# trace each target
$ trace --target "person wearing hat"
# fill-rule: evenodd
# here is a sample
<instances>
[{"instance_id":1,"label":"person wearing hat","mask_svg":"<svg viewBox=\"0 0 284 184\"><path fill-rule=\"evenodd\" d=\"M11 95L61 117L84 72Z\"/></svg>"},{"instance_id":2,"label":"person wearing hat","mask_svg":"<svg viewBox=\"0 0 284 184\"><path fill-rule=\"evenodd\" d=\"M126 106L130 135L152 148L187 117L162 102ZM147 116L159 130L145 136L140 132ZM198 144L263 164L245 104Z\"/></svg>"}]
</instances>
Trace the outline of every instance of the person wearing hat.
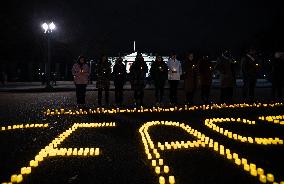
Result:
<instances>
[{"instance_id":1,"label":"person wearing hat","mask_svg":"<svg viewBox=\"0 0 284 184\"><path fill-rule=\"evenodd\" d=\"M88 83L90 72L89 67L86 63L86 61L85 57L81 55L81 56L78 57L77 62L73 65L72 69L72 73L74 77L74 83L76 87L76 92L77 104L80 106L85 104L86 88Z\"/></svg>"}]
</instances>

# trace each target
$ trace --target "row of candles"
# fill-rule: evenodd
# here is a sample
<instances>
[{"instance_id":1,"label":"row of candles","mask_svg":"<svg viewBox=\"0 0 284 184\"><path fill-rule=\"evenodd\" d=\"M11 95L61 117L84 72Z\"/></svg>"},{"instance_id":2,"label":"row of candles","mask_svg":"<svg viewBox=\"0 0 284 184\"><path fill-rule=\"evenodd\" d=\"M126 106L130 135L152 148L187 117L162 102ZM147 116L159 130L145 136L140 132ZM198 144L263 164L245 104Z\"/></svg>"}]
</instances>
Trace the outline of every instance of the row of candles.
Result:
<instances>
[{"instance_id":1,"label":"row of candles","mask_svg":"<svg viewBox=\"0 0 284 184\"><path fill-rule=\"evenodd\" d=\"M39 124L35 123L37 124L22 124L16 125L2 126L0 130L0 131L13 130L18 129L33 128L45 128L49 126L46 122L46 124Z\"/></svg>"},{"instance_id":2,"label":"row of candles","mask_svg":"<svg viewBox=\"0 0 284 184\"><path fill-rule=\"evenodd\" d=\"M67 110L62 108L53 110L48 109L43 113L47 116L62 115L77 115L98 114L106 114L127 113L131 113L136 112L140 113L147 112L166 112L183 111L204 110L220 109L225 108L244 108L257 107L255 108L264 107L268 107L281 106L284 104L280 103L264 104L260 103L248 104L245 103L241 104L235 104L231 105L223 104L214 104L208 105L192 106L190 107L186 105L181 107L177 107L177 106L169 108L154 107L150 108L145 108L141 106L140 108L131 108L133 109L127 108L126 109L114 108L108 109L104 108L100 108L84 110L83 109L75 110L70 110L72 109Z\"/></svg>"},{"instance_id":3,"label":"row of candles","mask_svg":"<svg viewBox=\"0 0 284 184\"><path fill-rule=\"evenodd\" d=\"M275 116L269 116L263 117L265 116L260 116L259 119L265 121L265 120L269 122L271 122L275 124L277 124L284 125L284 115L279 115Z\"/></svg>"},{"instance_id":4,"label":"row of candles","mask_svg":"<svg viewBox=\"0 0 284 184\"><path fill-rule=\"evenodd\" d=\"M23 180L23 176L26 175L31 174L32 168L38 167L39 163L43 161L44 159L48 157L59 156L97 156L101 153L99 148L58 148L59 145L75 131L79 128L87 128L108 127L115 127L117 123L113 122L107 123L103 122L105 123L76 123L71 127L62 133L57 137L50 142L45 148L40 150L40 151L34 158L34 159L29 162L29 166L23 167L21 169L20 174L15 174L11 175L10 179L11 179L9 183L21 183Z\"/></svg>"},{"instance_id":5,"label":"row of candles","mask_svg":"<svg viewBox=\"0 0 284 184\"><path fill-rule=\"evenodd\" d=\"M161 154L157 155L159 149L160 151L169 150L185 149L189 149L193 147L207 147L213 150L234 163L252 176L257 177L261 183L266 183L268 182L276 184L275 179L273 174L269 173L265 174L264 169L260 167L258 167L253 163L249 163L247 159L243 157L242 158L236 153L227 148L223 145L221 145L216 141L195 130L188 125L186 125L183 123L168 121L152 121L144 124L139 130L140 136L141 134L143 145L144 143L145 152L149 160L153 159L152 158L152 153L156 158L152 162L152 166L155 167L155 172L160 175L160 169L158 168L156 172L156 168L161 166L157 165L157 161L155 161L158 155L159 160L161 160L160 155ZM163 126L170 126L177 127L181 128L191 135L197 138L197 141L172 141L171 143L165 142L165 145L158 142L157 149L156 149L154 144L148 132L149 127L158 125ZM164 176L160 176L159 183L165 183ZM281 181L280 184L284 184L284 181ZM166 174L169 172L163 172Z\"/></svg>"},{"instance_id":6,"label":"row of candles","mask_svg":"<svg viewBox=\"0 0 284 184\"><path fill-rule=\"evenodd\" d=\"M249 121L251 120L236 118L238 119L232 118L213 118L211 119L206 119L205 121L205 125L210 128L214 131L228 137L228 138L243 142L254 144L258 144L269 145L271 144L276 145L278 144L283 145L283 139L277 138L279 137L271 138L261 138L255 137L255 138L248 136L243 136L225 129L220 127L215 124L224 122L229 123L242 123L246 124L255 125L255 121Z\"/></svg>"}]
</instances>

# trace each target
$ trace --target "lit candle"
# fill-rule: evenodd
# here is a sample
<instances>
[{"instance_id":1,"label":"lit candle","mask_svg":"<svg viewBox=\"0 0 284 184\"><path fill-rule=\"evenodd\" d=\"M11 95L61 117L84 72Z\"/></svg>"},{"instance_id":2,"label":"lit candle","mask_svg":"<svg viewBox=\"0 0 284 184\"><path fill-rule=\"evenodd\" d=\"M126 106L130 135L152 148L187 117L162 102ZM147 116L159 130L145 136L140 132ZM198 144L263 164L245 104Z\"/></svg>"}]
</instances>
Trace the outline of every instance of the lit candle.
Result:
<instances>
[{"instance_id":1,"label":"lit candle","mask_svg":"<svg viewBox=\"0 0 284 184\"><path fill-rule=\"evenodd\" d=\"M174 184L175 183L175 179L174 176L169 176L169 182L170 184Z\"/></svg>"},{"instance_id":2,"label":"lit candle","mask_svg":"<svg viewBox=\"0 0 284 184\"><path fill-rule=\"evenodd\" d=\"M269 173L267 175L267 181L270 182L274 182L274 178L273 174Z\"/></svg>"},{"instance_id":3,"label":"lit candle","mask_svg":"<svg viewBox=\"0 0 284 184\"><path fill-rule=\"evenodd\" d=\"M160 176L159 179L159 184L165 184L165 178L162 176Z\"/></svg>"},{"instance_id":4,"label":"lit candle","mask_svg":"<svg viewBox=\"0 0 284 184\"><path fill-rule=\"evenodd\" d=\"M266 183L267 182L266 177L265 175L261 175L260 174L259 179L261 183Z\"/></svg>"},{"instance_id":5,"label":"lit candle","mask_svg":"<svg viewBox=\"0 0 284 184\"><path fill-rule=\"evenodd\" d=\"M257 168L257 171L258 175L263 175L264 174L264 170L261 168Z\"/></svg>"},{"instance_id":6,"label":"lit candle","mask_svg":"<svg viewBox=\"0 0 284 184\"><path fill-rule=\"evenodd\" d=\"M156 166L155 169L156 174L160 174L160 167L158 166Z\"/></svg>"},{"instance_id":7,"label":"lit candle","mask_svg":"<svg viewBox=\"0 0 284 184\"><path fill-rule=\"evenodd\" d=\"M163 165L163 159L159 159L159 165Z\"/></svg>"},{"instance_id":8,"label":"lit candle","mask_svg":"<svg viewBox=\"0 0 284 184\"><path fill-rule=\"evenodd\" d=\"M169 171L169 167L165 165L164 168L164 173L168 173Z\"/></svg>"},{"instance_id":9,"label":"lit candle","mask_svg":"<svg viewBox=\"0 0 284 184\"><path fill-rule=\"evenodd\" d=\"M254 169L253 168L250 172L251 175L253 176L257 176L257 171Z\"/></svg>"},{"instance_id":10,"label":"lit candle","mask_svg":"<svg viewBox=\"0 0 284 184\"><path fill-rule=\"evenodd\" d=\"M11 177L11 181L12 183L16 183L17 181L17 175L12 175Z\"/></svg>"},{"instance_id":11,"label":"lit candle","mask_svg":"<svg viewBox=\"0 0 284 184\"><path fill-rule=\"evenodd\" d=\"M156 160L152 160L152 166L156 166Z\"/></svg>"},{"instance_id":12,"label":"lit candle","mask_svg":"<svg viewBox=\"0 0 284 184\"><path fill-rule=\"evenodd\" d=\"M250 166L248 164L244 164L244 170L246 171L250 171Z\"/></svg>"},{"instance_id":13,"label":"lit candle","mask_svg":"<svg viewBox=\"0 0 284 184\"><path fill-rule=\"evenodd\" d=\"M16 181L17 183L21 183L23 181L23 177L22 174L18 174L20 175L17 175L17 180Z\"/></svg>"}]
</instances>

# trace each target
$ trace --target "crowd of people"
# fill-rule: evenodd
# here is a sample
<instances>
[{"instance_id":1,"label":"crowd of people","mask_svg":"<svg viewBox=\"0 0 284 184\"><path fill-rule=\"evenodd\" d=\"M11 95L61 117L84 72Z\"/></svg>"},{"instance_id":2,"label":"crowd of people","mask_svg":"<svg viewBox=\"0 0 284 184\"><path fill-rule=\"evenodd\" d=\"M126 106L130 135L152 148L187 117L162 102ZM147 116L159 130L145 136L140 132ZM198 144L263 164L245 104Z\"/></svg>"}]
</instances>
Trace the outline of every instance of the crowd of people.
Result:
<instances>
[{"instance_id":1,"label":"crowd of people","mask_svg":"<svg viewBox=\"0 0 284 184\"><path fill-rule=\"evenodd\" d=\"M201 92L201 98L204 104L211 104L210 95L210 88L211 90L213 72L218 72L220 79L220 102L229 104L234 103L233 98L234 89L236 86L236 72L240 67L243 79L242 94L244 101L252 103L256 100L254 91L261 66L256 57L256 49L250 48L241 60L241 66L232 58L231 54L228 50L224 50L221 55L217 60L216 65L210 61L209 57L205 55L197 59L194 53L188 53L184 61L178 60L176 54L172 53L168 61L166 63L161 56L156 56L156 60L152 64L149 69L141 54L138 53L134 61L130 67L130 82L134 95L135 105L140 106L144 106L144 89L147 82L146 75L149 70L150 74L150 79L153 83L155 87L155 93L156 105L160 105L164 103L164 91L167 80L169 85L169 96L170 104L174 105L178 104L178 100L177 93L179 84L182 76L184 83L184 90L186 99L185 104L194 105L194 97L198 86L200 86ZM109 106L109 96L110 82L113 78L115 90L115 102L117 106L123 105L123 95L124 87L127 77L126 67L121 56L117 59L112 72L111 65L106 55L101 57L95 70L97 77L96 86L98 90L98 105L101 106L102 102L103 90L105 97L105 101L104 105ZM81 105L85 105L86 88L89 81L90 71L89 67L84 56L79 56L78 60L73 66L72 71L76 88L77 104ZM282 70L284 66L284 52L276 52L272 65L272 95L275 100L282 100L283 74Z\"/></svg>"}]
</instances>

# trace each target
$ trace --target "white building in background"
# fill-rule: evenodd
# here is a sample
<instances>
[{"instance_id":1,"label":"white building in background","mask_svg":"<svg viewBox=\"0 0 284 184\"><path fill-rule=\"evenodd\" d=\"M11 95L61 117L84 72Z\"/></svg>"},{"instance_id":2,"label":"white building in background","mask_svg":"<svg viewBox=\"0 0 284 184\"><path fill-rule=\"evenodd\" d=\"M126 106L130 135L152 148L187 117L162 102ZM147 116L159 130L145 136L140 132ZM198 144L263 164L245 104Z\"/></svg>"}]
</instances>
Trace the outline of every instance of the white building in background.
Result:
<instances>
[{"instance_id":1,"label":"white building in background","mask_svg":"<svg viewBox=\"0 0 284 184\"><path fill-rule=\"evenodd\" d=\"M136 57L138 53L136 50L136 47L135 42L134 40L133 49L134 47L134 52L130 54L123 56L120 57L123 59L123 62L126 66L127 73L129 73L130 67L135 60ZM156 56L152 56L151 54L143 53L141 53L143 58L146 63L148 67L148 72L146 76L148 77L152 62L154 62L156 58ZM115 62L118 57L109 57L109 61L113 64L111 65L114 66ZM163 60L167 63L169 58L168 56L162 56Z\"/></svg>"}]
</instances>

